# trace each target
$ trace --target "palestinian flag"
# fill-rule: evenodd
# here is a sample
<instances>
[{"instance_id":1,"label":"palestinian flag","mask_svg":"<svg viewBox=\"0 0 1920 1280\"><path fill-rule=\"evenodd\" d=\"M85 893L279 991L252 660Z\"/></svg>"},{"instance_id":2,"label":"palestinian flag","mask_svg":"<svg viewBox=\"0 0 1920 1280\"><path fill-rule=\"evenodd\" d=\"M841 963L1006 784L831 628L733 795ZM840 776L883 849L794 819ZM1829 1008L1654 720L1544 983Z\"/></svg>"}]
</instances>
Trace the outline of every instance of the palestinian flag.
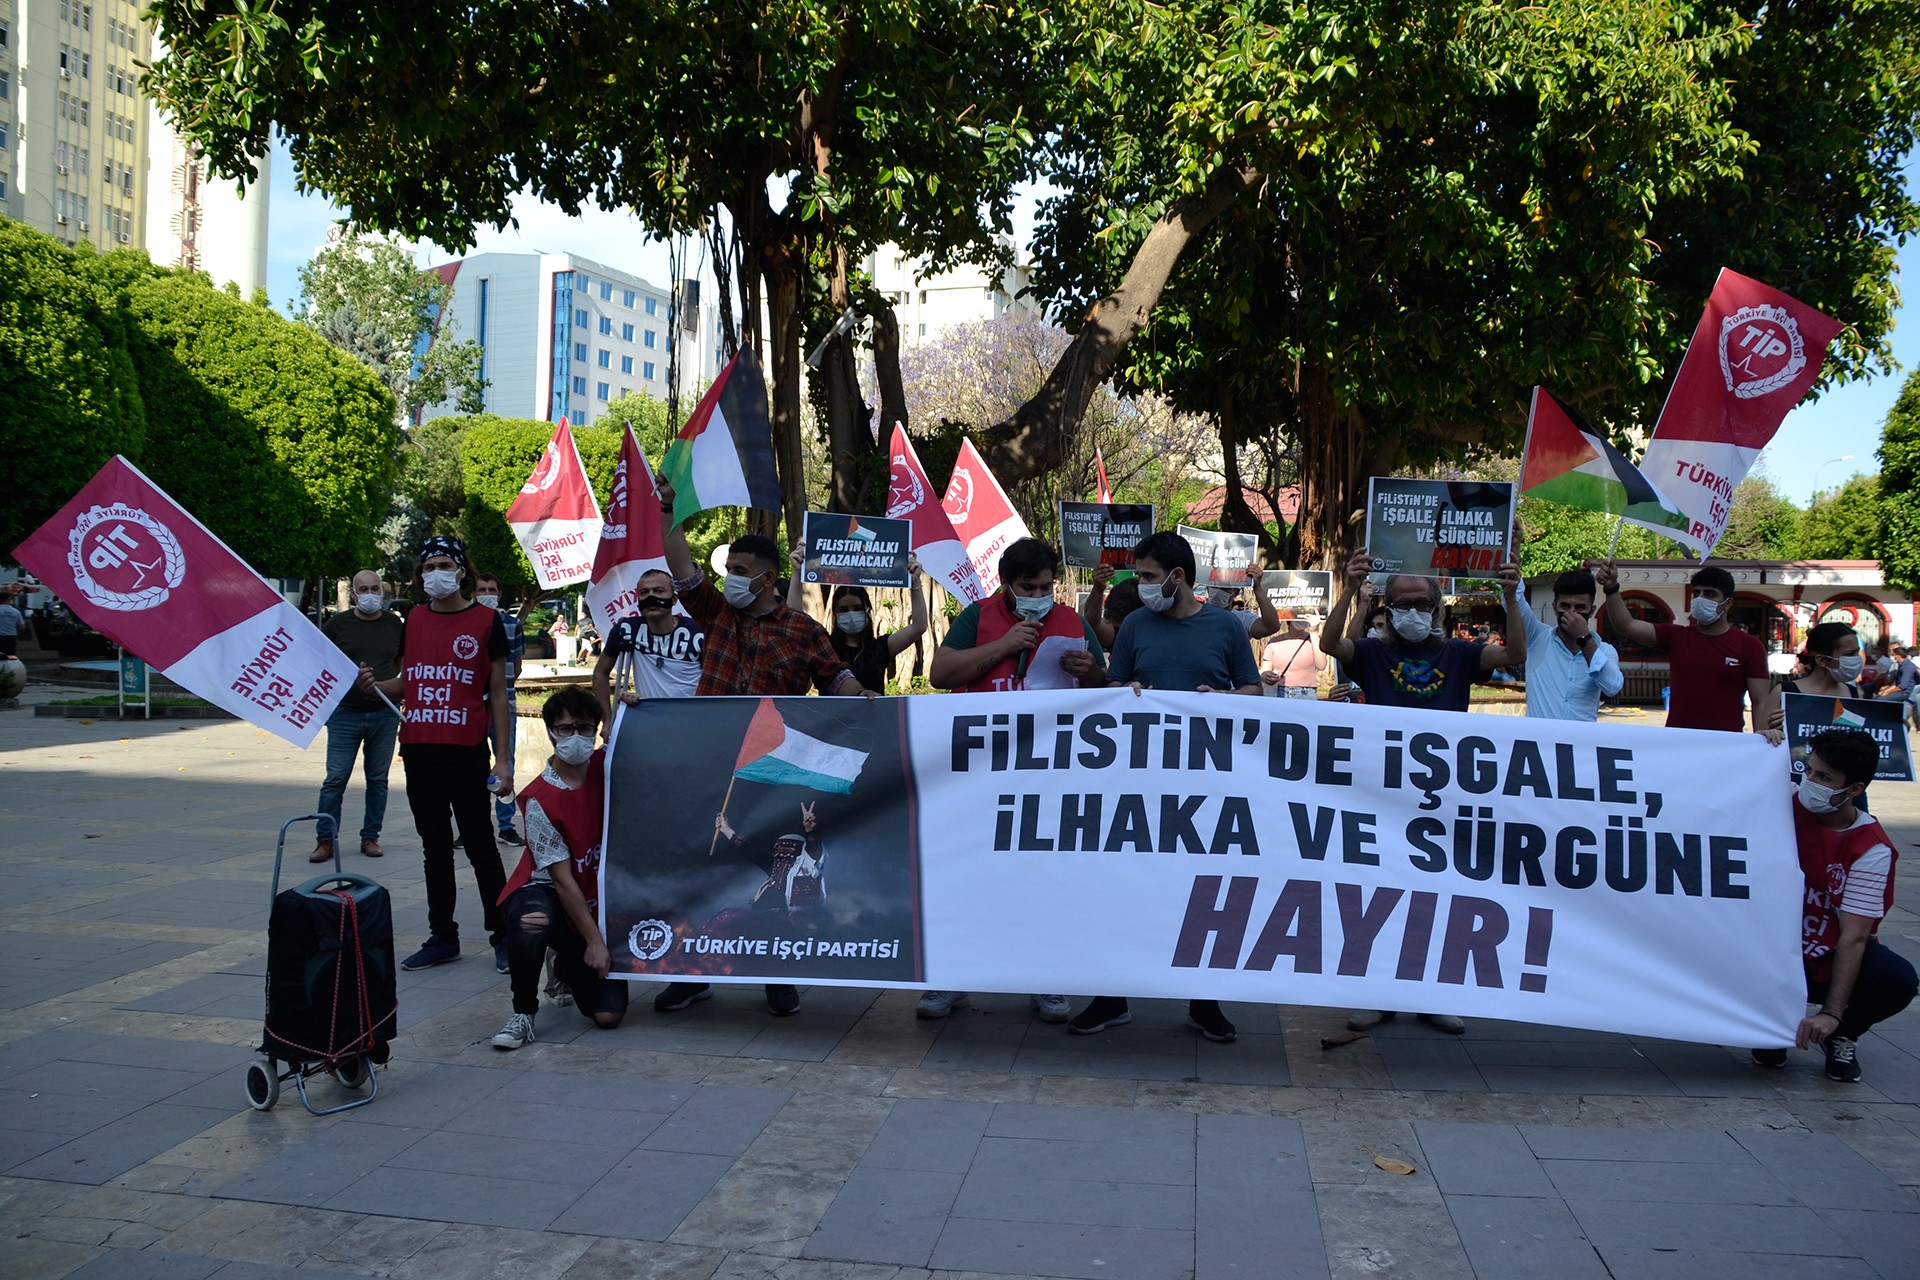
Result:
<instances>
[{"instance_id":1,"label":"palestinian flag","mask_svg":"<svg viewBox=\"0 0 1920 1280\"><path fill-rule=\"evenodd\" d=\"M1656 529L1688 529L1688 518L1656 489L1640 471L1578 415L1561 404L1541 386L1534 389L1519 489L1521 495L1613 516L1624 516Z\"/></svg>"},{"instance_id":2,"label":"palestinian flag","mask_svg":"<svg viewBox=\"0 0 1920 1280\"><path fill-rule=\"evenodd\" d=\"M850 518L849 527L844 536L849 539L855 539L865 541L873 541L877 536L875 532L861 525L857 516Z\"/></svg>"},{"instance_id":3,"label":"palestinian flag","mask_svg":"<svg viewBox=\"0 0 1920 1280\"><path fill-rule=\"evenodd\" d=\"M748 727L735 766L734 777L766 784L802 786L821 791L843 794L849 793L867 758L867 751L808 734L786 723L771 698L762 698Z\"/></svg>"},{"instance_id":4,"label":"palestinian flag","mask_svg":"<svg viewBox=\"0 0 1920 1280\"><path fill-rule=\"evenodd\" d=\"M668 449L658 475L674 487L674 522L679 525L698 512L719 507L747 507L777 512L783 508L775 469L766 383L751 349L742 349L715 380Z\"/></svg>"}]
</instances>

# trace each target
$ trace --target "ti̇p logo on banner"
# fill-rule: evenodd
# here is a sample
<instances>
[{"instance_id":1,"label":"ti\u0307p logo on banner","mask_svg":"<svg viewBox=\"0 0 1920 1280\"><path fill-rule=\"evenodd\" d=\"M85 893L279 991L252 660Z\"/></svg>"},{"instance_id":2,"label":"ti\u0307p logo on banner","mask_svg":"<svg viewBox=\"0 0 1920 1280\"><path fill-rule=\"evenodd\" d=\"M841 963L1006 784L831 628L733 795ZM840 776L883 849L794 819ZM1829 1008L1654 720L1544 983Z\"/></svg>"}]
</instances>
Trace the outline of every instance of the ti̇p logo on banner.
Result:
<instances>
[{"instance_id":1,"label":"ti\u0307p logo on banner","mask_svg":"<svg viewBox=\"0 0 1920 1280\"><path fill-rule=\"evenodd\" d=\"M544 492L551 488L559 478L560 471L557 451L551 440L546 447L534 471L522 487L521 494L532 495Z\"/></svg>"},{"instance_id":2,"label":"ti\u0307p logo on banner","mask_svg":"<svg viewBox=\"0 0 1920 1280\"><path fill-rule=\"evenodd\" d=\"M925 493L921 481L914 468L909 466L905 454L895 454L891 460L892 479L890 483L889 505L885 515L889 519L904 518L924 501Z\"/></svg>"},{"instance_id":3,"label":"ti\u0307p logo on banner","mask_svg":"<svg viewBox=\"0 0 1920 1280\"><path fill-rule=\"evenodd\" d=\"M80 589L96 606L124 613L158 607L184 579L185 559L179 543L170 530L143 510L117 503L92 507L80 516L68 537L68 564Z\"/></svg>"},{"instance_id":4,"label":"ti\u0307p logo on banner","mask_svg":"<svg viewBox=\"0 0 1920 1280\"><path fill-rule=\"evenodd\" d=\"M476 637L468 634L461 634L454 639L452 647L456 657L462 660L470 660L479 654L479 643Z\"/></svg>"},{"instance_id":5,"label":"ti\u0307p logo on banner","mask_svg":"<svg viewBox=\"0 0 1920 1280\"><path fill-rule=\"evenodd\" d=\"M1786 309L1767 305L1754 305L1741 308L1723 320L1719 337L1720 365L1727 389L1740 399L1753 399L1790 385L1806 364L1805 346L1795 320Z\"/></svg>"}]
</instances>

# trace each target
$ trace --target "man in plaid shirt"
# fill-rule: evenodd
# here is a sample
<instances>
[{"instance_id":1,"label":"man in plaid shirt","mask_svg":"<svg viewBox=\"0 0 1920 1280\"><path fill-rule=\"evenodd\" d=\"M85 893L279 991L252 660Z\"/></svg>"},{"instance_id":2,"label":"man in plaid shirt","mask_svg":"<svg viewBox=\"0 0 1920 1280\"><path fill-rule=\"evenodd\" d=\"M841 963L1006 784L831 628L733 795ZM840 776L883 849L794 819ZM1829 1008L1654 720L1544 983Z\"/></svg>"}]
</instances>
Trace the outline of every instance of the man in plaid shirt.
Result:
<instances>
[{"instance_id":1,"label":"man in plaid shirt","mask_svg":"<svg viewBox=\"0 0 1920 1280\"><path fill-rule=\"evenodd\" d=\"M664 553L681 604L706 633L697 696L804 696L811 686L823 694L877 698L878 692L865 689L833 649L826 631L812 617L785 604L778 577L784 560L773 540L753 534L736 540L729 546L723 588L719 591L695 565L683 533L673 521L673 488L660 480ZM683 982L669 985L655 999L656 1012L675 1012L712 995L708 984ZM767 984L768 1010L779 1017L798 1012L798 988L788 984Z\"/></svg>"}]
</instances>

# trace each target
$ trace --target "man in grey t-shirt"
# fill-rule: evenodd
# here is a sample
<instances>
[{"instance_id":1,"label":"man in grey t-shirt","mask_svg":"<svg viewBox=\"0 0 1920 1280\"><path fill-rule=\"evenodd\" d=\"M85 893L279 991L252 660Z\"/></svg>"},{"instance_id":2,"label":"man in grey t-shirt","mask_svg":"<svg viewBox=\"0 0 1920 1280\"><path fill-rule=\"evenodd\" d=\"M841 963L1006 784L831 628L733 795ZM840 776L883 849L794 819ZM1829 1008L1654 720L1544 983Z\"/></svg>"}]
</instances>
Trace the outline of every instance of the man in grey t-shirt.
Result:
<instances>
[{"instance_id":1,"label":"man in grey t-shirt","mask_svg":"<svg viewBox=\"0 0 1920 1280\"><path fill-rule=\"evenodd\" d=\"M1195 561L1190 545L1178 533L1163 531L1149 536L1135 548L1135 568L1142 607L1128 615L1118 631L1108 669L1109 683L1135 690L1226 692L1260 696L1261 684L1245 629L1229 611L1205 606L1193 593ZM1131 1021L1128 1003L1124 997L1097 996L1067 1024L1074 1034L1093 1034ZM1215 1000L1190 1000L1186 1024L1211 1041L1229 1044L1238 1034Z\"/></svg>"}]
</instances>

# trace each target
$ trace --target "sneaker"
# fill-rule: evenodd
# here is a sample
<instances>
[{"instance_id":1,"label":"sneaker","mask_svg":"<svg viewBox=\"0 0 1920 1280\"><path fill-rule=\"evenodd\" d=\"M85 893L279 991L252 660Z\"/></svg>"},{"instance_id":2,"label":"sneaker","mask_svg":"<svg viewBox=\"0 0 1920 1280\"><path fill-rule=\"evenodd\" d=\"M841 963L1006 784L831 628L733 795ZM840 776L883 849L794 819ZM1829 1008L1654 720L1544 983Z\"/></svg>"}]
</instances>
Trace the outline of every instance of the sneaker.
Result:
<instances>
[{"instance_id":1,"label":"sneaker","mask_svg":"<svg viewBox=\"0 0 1920 1280\"><path fill-rule=\"evenodd\" d=\"M966 1006L970 1000L967 992L930 990L922 993L916 1005L916 1015L918 1019L931 1020L947 1017L956 1009Z\"/></svg>"},{"instance_id":2,"label":"sneaker","mask_svg":"<svg viewBox=\"0 0 1920 1280\"><path fill-rule=\"evenodd\" d=\"M1397 1015L1395 1011L1371 1010L1355 1010L1350 1015L1346 1023L1347 1029L1354 1031L1367 1031L1386 1022L1393 1020Z\"/></svg>"},{"instance_id":3,"label":"sneaker","mask_svg":"<svg viewBox=\"0 0 1920 1280\"><path fill-rule=\"evenodd\" d=\"M1067 1022L1071 1014L1071 1005L1064 995L1045 995L1035 994L1030 996L1030 1002L1038 1019L1043 1022L1056 1025Z\"/></svg>"},{"instance_id":4,"label":"sneaker","mask_svg":"<svg viewBox=\"0 0 1920 1280\"><path fill-rule=\"evenodd\" d=\"M1857 1056L1857 1043L1853 1038L1836 1035L1829 1037L1824 1046L1826 1063L1825 1072L1828 1079L1851 1084L1860 1081L1862 1075Z\"/></svg>"},{"instance_id":5,"label":"sneaker","mask_svg":"<svg viewBox=\"0 0 1920 1280\"><path fill-rule=\"evenodd\" d=\"M463 837L456 835L453 844L454 850L464 850L464 841Z\"/></svg>"},{"instance_id":6,"label":"sneaker","mask_svg":"<svg viewBox=\"0 0 1920 1280\"><path fill-rule=\"evenodd\" d=\"M544 994L558 1006L565 1007L573 1005L574 998L569 988L559 977L557 971L557 954L550 949L547 955Z\"/></svg>"},{"instance_id":7,"label":"sneaker","mask_svg":"<svg viewBox=\"0 0 1920 1280\"><path fill-rule=\"evenodd\" d=\"M653 1007L657 1013L667 1013L681 1011L698 1002L712 998L712 988L709 984L680 982L669 985L656 995Z\"/></svg>"},{"instance_id":8,"label":"sneaker","mask_svg":"<svg viewBox=\"0 0 1920 1280\"><path fill-rule=\"evenodd\" d=\"M780 1017L790 1016L798 1012L800 1004L799 992L796 986L788 984L766 984L765 995L770 1014Z\"/></svg>"},{"instance_id":9,"label":"sneaker","mask_svg":"<svg viewBox=\"0 0 1920 1280\"><path fill-rule=\"evenodd\" d=\"M455 961L460 957L459 941L431 937L417 951L401 962L402 970L416 971Z\"/></svg>"},{"instance_id":10,"label":"sneaker","mask_svg":"<svg viewBox=\"0 0 1920 1280\"><path fill-rule=\"evenodd\" d=\"M1223 1014L1217 1001L1211 1000L1191 1000L1189 1004L1188 1014L1184 1025L1197 1031L1207 1040L1217 1043L1233 1043L1237 1038L1237 1029Z\"/></svg>"},{"instance_id":11,"label":"sneaker","mask_svg":"<svg viewBox=\"0 0 1920 1280\"><path fill-rule=\"evenodd\" d=\"M1095 1034L1109 1028L1128 1024L1132 1020L1126 998L1100 996L1093 998L1085 1008L1068 1022L1069 1033L1085 1035Z\"/></svg>"},{"instance_id":12,"label":"sneaker","mask_svg":"<svg viewBox=\"0 0 1920 1280\"><path fill-rule=\"evenodd\" d=\"M332 841L322 840L317 842L315 847L309 856L310 863L320 863L332 860L334 856L334 845Z\"/></svg>"},{"instance_id":13,"label":"sneaker","mask_svg":"<svg viewBox=\"0 0 1920 1280\"><path fill-rule=\"evenodd\" d=\"M1784 1048L1774 1048L1770 1049L1751 1049L1751 1057L1754 1065L1769 1068L1783 1068L1788 1060L1788 1051Z\"/></svg>"},{"instance_id":14,"label":"sneaker","mask_svg":"<svg viewBox=\"0 0 1920 1280\"><path fill-rule=\"evenodd\" d=\"M500 844L512 846L523 846L525 842L521 836L512 827L498 831L497 839Z\"/></svg>"},{"instance_id":15,"label":"sneaker","mask_svg":"<svg viewBox=\"0 0 1920 1280\"><path fill-rule=\"evenodd\" d=\"M1418 1015L1419 1019L1436 1029L1451 1035L1463 1035L1466 1030L1466 1024L1462 1018L1452 1015L1423 1013Z\"/></svg>"},{"instance_id":16,"label":"sneaker","mask_svg":"<svg viewBox=\"0 0 1920 1280\"><path fill-rule=\"evenodd\" d=\"M505 944L495 944L494 951L496 962L496 972L502 974L508 974L510 970L510 958Z\"/></svg>"},{"instance_id":17,"label":"sneaker","mask_svg":"<svg viewBox=\"0 0 1920 1280\"><path fill-rule=\"evenodd\" d=\"M535 1041L534 1016L516 1012L510 1016L503 1028L492 1037L493 1048L505 1051L515 1050Z\"/></svg>"}]
</instances>

